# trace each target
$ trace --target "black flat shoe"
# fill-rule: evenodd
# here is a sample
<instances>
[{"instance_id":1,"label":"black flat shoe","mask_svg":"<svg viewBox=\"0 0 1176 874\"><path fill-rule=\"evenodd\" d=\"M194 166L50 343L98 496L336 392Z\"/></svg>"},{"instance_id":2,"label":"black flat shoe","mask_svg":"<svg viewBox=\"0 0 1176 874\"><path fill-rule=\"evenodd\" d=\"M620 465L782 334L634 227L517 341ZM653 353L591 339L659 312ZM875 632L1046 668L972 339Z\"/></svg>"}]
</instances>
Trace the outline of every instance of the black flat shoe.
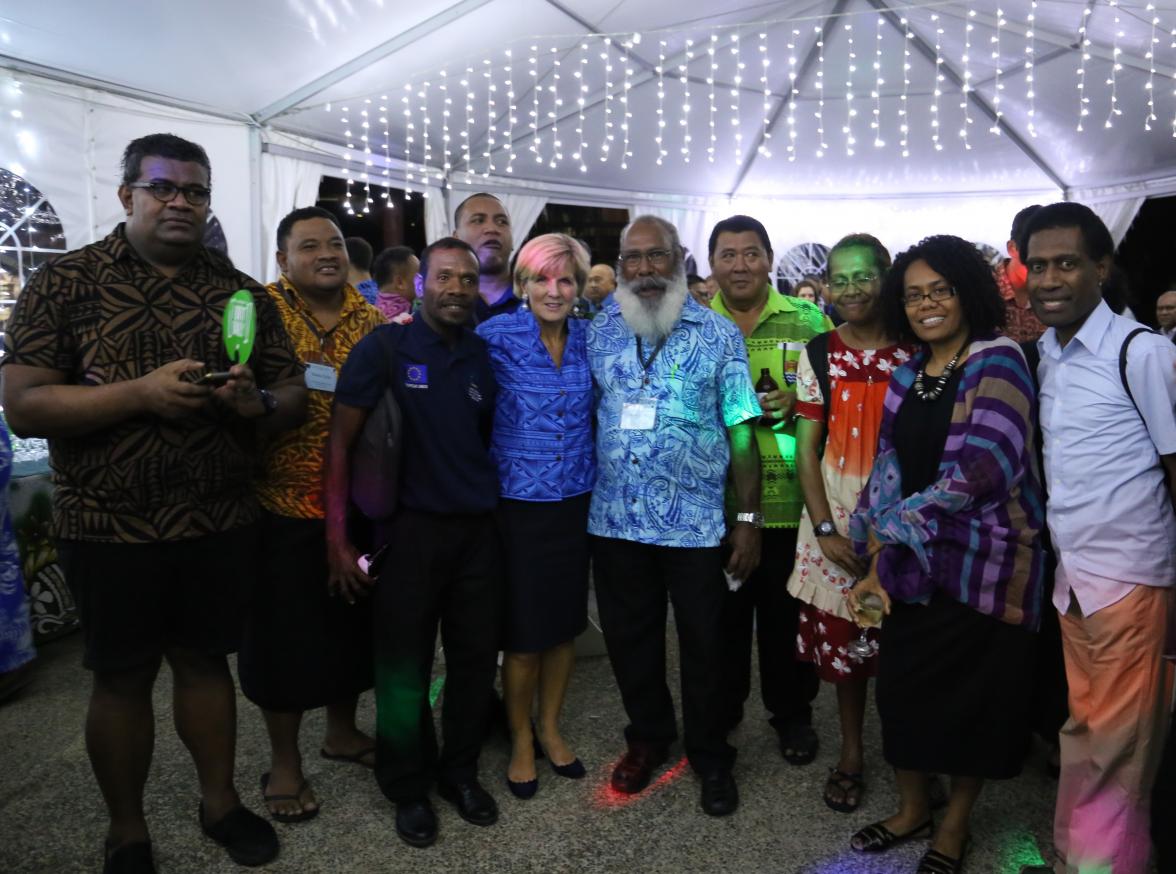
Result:
<instances>
[{"instance_id":1,"label":"black flat shoe","mask_svg":"<svg viewBox=\"0 0 1176 874\"><path fill-rule=\"evenodd\" d=\"M492 796L475 780L452 785L439 784L437 789L439 796L453 804L462 818L469 823L480 826L488 826L494 824L498 817L498 808Z\"/></svg>"},{"instance_id":2,"label":"black flat shoe","mask_svg":"<svg viewBox=\"0 0 1176 874\"><path fill-rule=\"evenodd\" d=\"M729 770L720 770L702 777L701 800L701 806L704 812L711 816L724 816L734 813L738 806L739 800L737 787L732 774Z\"/></svg>"},{"instance_id":3,"label":"black flat shoe","mask_svg":"<svg viewBox=\"0 0 1176 874\"><path fill-rule=\"evenodd\" d=\"M553 760L551 763L552 770L559 776L571 779L582 779L586 774L586 769L579 758L575 758L572 762L562 765L557 765Z\"/></svg>"},{"instance_id":4,"label":"black flat shoe","mask_svg":"<svg viewBox=\"0 0 1176 874\"><path fill-rule=\"evenodd\" d=\"M270 823L243 806L236 807L215 824L205 824L203 805L201 801L198 810L200 823L204 834L222 846L235 863L246 866L258 866L266 864L278 856L280 847L276 833Z\"/></svg>"},{"instance_id":5,"label":"black flat shoe","mask_svg":"<svg viewBox=\"0 0 1176 874\"><path fill-rule=\"evenodd\" d=\"M431 805L427 799L397 803L395 820L396 832L403 841L411 846L419 848L427 847L435 842L437 835L437 820Z\"/></svg>"},{"instance_id":6,"label":"black flat shoe","mask_svg":"<svg viewBox=\"0 0 1176 874\"><path fill-rule=\"evenodd\" d=\"M510 792L517 798L524 800L532 798L536 793L538 788L539 782L537 777L528 781L517 782L512 780L508 777L506 781Z\"/></svg>"},{"instance_id":7,"label":"black flat shoe","mask_svg":"<svg viewBox=\"0 0 1176 874\"><path fill-rule=\"evenodd\" d=\"M850 846L856 851L866 853L879 853L884 852L894 847L913 840L930 837L933 829L933 821L929 819L915 828L901 835L896 835L883 825L882 820L867 826L855 833L851 839Z\"/></svg>"},{"instance_id":8,"label":"black flat shoe","mask_svg":"<svg viewBox=\"0 0 1176 874\"><path fill-rule=\"evenodd\" d=\"M112 849L108 842L105 847L105 856L103 874L156 874L150 841L141 841L122 845Z\"/></svg>"},{"instance_id":9,"label":"black flat shoe","mask_svg":"<svg viewBox=\"0 0 1176 874\"><path fill-rule=\"evenodd\" d=\"M643 790L650 782L653 770L665 763L669 752L664 748L629 748L615 767L611 777L611 787L616 791L626 794L636 794Z\"/></svg>"}]
</instances>

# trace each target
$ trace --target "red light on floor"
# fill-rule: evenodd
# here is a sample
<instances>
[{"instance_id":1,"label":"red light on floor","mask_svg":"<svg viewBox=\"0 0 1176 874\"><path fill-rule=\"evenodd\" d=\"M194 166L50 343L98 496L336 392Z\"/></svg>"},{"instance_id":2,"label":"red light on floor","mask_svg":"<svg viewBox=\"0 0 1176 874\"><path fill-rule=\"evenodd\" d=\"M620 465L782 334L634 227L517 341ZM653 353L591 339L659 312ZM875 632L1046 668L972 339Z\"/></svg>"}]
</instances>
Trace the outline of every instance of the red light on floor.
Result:
<instances>
[{"instance_id":1,"label":"red light on floor","mask_svg":"<svg viewBox=\"0 0 1176 874\"><path fill-rule=\"evenodd\" d=\"M594 794L593 806L599 809L615 809L627 806L642 798L647 796L672 782L685 773L688 767L688 759L684 756L672 766L656 777L642 792L634 794L628 794L616 791L612 788L610 778L616 763L608 767L605 777Z\"/></svg>"}]
</instances>

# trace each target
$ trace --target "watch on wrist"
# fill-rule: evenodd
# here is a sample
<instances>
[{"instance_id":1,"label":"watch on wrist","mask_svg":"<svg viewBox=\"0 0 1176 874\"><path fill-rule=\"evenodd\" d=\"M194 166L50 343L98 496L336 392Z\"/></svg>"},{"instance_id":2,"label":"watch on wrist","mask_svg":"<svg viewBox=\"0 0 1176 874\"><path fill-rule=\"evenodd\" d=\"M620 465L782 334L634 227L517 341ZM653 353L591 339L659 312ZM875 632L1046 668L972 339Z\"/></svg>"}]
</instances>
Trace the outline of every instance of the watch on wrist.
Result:
<instances>
[{"instance_id":1,"label":"watch on wrist","mask_svg":"<svg viewBox=\"0 0 1176 874\"><path fill-rule=\"evenodd\" d=\"M763 513L759 512L741 512L736 514L735 519L736 523L749 523L758 528L762 528L764 525Z\"/></svg>"},{"instance_id":2,"label":"watch on wrist","mask_svg":"<svg viewBox=\"0 0 1176 874\"><path fill-rule=\"evenodd\" d=\"M814 534L818 537L825 537L830 536L836 533L836 529L834 523L830 520L825 520L814 527Z\"/></svg>"},{"instance_id":3,"label":"watch on wrist","mask_svg":"<svg viewBox=\"0 0 1176 874\"><path fill-rule=\"evenodd\" d=\"M264 408L263 417L268 417L273 415L277 408L278 402L276 396L268 390L263 388L257 388L258 396Z\"/></svg>"}]
</instances>

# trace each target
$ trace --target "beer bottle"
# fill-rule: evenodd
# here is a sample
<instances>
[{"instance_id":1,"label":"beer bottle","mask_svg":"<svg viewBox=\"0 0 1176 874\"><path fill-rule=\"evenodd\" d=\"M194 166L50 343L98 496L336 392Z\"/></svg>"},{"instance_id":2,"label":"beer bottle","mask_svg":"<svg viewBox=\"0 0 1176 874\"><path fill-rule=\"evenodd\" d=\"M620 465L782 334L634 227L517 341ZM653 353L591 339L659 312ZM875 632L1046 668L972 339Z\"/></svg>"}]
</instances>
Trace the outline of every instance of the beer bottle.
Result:
<instances>
[{"instance_id":1,"label":"beer bottle","mask_svg":"<svg viewBox=\"0 0 1176 874\"><path fill-rule=\"evenodd\" d=\"M779 386L770 373L770 368L762 368L760 376L754 387L757 394L762 395L771 392L779 390Z\"/></svg>"}]
</instances>

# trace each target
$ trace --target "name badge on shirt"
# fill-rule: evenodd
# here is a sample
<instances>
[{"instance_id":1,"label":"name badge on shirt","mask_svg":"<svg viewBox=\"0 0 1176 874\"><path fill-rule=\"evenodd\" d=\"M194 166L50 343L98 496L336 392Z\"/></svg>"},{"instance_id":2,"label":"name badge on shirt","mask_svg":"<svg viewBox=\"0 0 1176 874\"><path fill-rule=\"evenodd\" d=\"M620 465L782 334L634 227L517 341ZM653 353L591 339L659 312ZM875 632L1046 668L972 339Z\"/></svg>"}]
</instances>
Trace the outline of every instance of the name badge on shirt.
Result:
<instances>
[{"instance_id":1,"label":"name badge on shirt","mask_svg":"<svg viewBox=\"0 0 1176 874\"><path fill-rule=\"evenodd\" d=\"M323 391L332 393L336 390L337 376L335 369L331 366L319 363L309 363L305 371L305 382L308 389Z\"/></svg>"},{"instance_id":2,"label":"name badge on shirt","mask_svg":"<svg viewBox=\"0 0 1176 874\"><path fill-rule=\"evenodd\" d=\"M639 400L624 403L622 411L620 426L622 430L650 430L654 428L656 419L657 401L651 398L644 398Z\"/></svg>"}]
</instances>

